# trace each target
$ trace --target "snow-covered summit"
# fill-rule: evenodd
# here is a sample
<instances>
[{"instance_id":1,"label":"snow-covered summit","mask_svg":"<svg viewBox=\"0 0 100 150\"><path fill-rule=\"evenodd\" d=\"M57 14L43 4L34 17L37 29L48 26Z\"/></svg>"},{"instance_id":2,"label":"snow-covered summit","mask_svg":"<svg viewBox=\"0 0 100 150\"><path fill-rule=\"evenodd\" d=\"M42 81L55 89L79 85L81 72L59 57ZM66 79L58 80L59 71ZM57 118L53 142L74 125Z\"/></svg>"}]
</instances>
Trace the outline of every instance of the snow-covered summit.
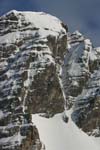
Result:
<instances>
[{"instance_id":1,"label":"snow-covered summit","mask_svg":"<svg viewBox=\"0 0 100 150\"><path fill-rule=\"evenodd\" d=\"M19 11L13 10L9 12L2 17L5 19L8 17L11 17L12 18L13 21L15 19L13 18L12 17L13 16L15 16L15 18L18 18L18 22L19 24L22 19L23 18L25 19L23 20L27 23L32 23L30 24L35 26L33 27L42 28L46 28L48 31L48 29L54 31L58 32L60 31L64 32L65 31L61 24L62 22L57 18L53 16L43 12L39 12L25 11Z\"/></svg>"}]
</instances>

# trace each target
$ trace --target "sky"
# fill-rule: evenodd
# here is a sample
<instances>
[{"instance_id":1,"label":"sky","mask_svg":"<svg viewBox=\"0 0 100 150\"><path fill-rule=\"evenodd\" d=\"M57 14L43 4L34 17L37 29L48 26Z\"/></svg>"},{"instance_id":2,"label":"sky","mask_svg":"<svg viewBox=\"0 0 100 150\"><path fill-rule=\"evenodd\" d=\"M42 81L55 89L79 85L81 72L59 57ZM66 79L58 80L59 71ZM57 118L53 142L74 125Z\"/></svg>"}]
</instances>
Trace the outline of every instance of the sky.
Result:
<instances>
[{"instance_id":1,"label":"sky","mask_svg":"<svg viewBox=\"0 0 100 150\"><path fill-rule=\"evenodd\" d=\"M93 41L94 46L100 46L100 7L100 0L0 0L0 15L2 15L7 12L13 9L17 10L30 11L41 11L46 12L59 18L66 24L68 25L69 31L74 32L75 30L79 30L80 32L84 33L84 35L91 39L92 43Z\"/></svg>"}]
</instances>

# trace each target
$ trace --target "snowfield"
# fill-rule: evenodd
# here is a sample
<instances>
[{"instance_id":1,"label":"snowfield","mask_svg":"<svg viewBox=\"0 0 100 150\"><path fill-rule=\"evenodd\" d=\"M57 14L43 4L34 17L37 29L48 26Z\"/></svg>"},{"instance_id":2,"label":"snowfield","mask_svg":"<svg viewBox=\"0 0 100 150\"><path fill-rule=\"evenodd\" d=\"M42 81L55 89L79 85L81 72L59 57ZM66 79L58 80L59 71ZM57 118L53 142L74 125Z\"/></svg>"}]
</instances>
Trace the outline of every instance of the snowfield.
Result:
<instances>
[{"instance_id":1,"label":"snowfield","mask_svg":"<svg viewBox=\"0 0 100 150\"><path fill-rule=\"evenodd\" d=\"M68 123L65 123L62 118L63 114L63 113L58 114L56 115L52 118L46 118L39 116L39 114L32 115L32 119L34 124L35 124L38 129L40 136L41 141L42 141L46 148L46 150L100 150L100 138L95 138L90 137L78 128L71 119L70 114L70 110L68 113L67 111L67 116L69 116L69 120Z\"/></svg>"}]
</instances>

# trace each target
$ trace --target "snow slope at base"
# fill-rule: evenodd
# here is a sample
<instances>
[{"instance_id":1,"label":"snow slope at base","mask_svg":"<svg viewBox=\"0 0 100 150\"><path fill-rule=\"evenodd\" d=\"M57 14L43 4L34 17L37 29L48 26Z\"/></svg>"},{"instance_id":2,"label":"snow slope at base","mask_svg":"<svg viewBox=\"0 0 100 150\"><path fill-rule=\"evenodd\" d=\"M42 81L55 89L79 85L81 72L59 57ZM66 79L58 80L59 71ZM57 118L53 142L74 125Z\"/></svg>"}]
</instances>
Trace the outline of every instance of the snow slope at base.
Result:
<instances>
[{"instance_id":1,"label":"snow slope at base","mask_svg":"<svg viewBox=\"0 0 100 150\"><path fill-rule=\"evenodd\" d=\"M92 138L99 147L100 147L100 137L95 137L97 138L93 137Z\"/></svg>"},{"instance_id":2,"label":"snow slope at base","mask_svg":"<svg viewBox=\"0 0 100 150\"><path fill-rule=\"evenodd\" d=\"M35 124L38 129L40 136L41 141L45 144L46 150L100 150L100 145L91 137L90 137L87 135L82 131L73 123L71 119L69 119L68 123L65 123L62 119L63 112L62 114L58 114L56 115L52 118L46 118L42 117L37 114L33 115L32 116L33 123ZM67 114L68 116L68 113Z\"/></svg>"}]
</instances>

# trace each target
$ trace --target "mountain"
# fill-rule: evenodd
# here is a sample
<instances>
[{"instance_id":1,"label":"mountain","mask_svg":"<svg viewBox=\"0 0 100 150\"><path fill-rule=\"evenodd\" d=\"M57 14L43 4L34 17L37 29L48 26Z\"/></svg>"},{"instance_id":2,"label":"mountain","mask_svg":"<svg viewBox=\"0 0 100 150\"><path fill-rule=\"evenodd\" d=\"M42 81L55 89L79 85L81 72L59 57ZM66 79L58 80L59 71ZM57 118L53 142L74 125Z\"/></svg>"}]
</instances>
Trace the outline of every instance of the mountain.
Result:
<instances>
[{"instance_id":1,"label":"mountain","mask_svg":"<svg viewBox=\"0 0 100 150\"><path fill-rule=\"evenodd\" d=\"M54 114L59 113L63 111L63 106L64 100L63 96L59 82L59 77L58 73L60 69L61 63L63 59L63 53L66 48L66 31L61 21L54 17L48 14L41 12L36 13L34 12L22 12L12 11L0 17L0 145L0 149L13 150L17 150L21 149L26 150L31 150L32 148L40 150L42 145L39 138L38 132L34 124L32 123L31 114L38 113L43 113L47 117L53 116Z\"/></svg>"},{"instance_id":2,"label":"mountain","mask_svg":"<svg viewBox=\"0 0 100 150\"><path fill-rule=\"evenodd\" d=\"M100 117L99 80L99 70L100 48L94 48L92 42L84 36L78 31L71 33L68 31L68 27L61 21L57 18L43 12L22 12L13 10L0 17L0 150L67 150L65 149L72 150L99 150L100 144L99 139L100 141ZM91 134L91 137L87 136Z\"/></svg>"},{"instance_id":3,"label":"mountain","mask_svg":"<svg viewBox=\"0 0 100 150\"><path fill-rule=\"evenodd\" d=\"M64 62L62 78L63 80L64 89L66 96L66 104L68 109L72 108L73 109L72 116L73 121L84 131L88 134L90 135L99 136L100 138L100 115L99 117L100 111L100 62L100 48L94 48L92 42L77 31L73 33L68 35L68 51L66 54Z\"/></svg>"}]
</instances>

